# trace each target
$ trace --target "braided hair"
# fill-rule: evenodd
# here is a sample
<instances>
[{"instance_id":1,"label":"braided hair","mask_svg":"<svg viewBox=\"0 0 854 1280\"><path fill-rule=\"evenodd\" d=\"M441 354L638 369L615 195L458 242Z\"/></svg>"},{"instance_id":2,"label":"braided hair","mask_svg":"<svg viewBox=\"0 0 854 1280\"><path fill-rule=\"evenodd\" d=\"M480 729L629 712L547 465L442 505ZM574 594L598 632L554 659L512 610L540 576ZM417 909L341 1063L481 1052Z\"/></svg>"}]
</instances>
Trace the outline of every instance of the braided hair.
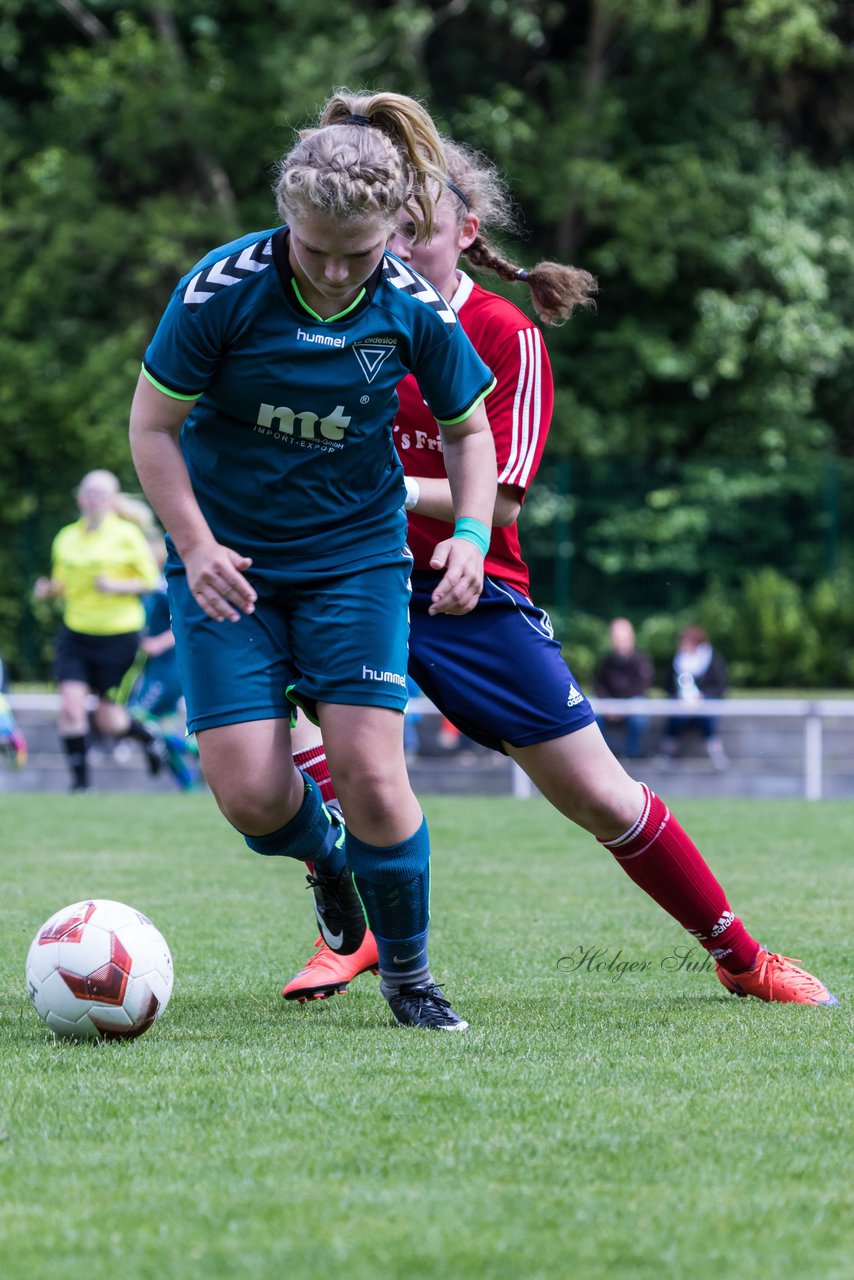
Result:
<instances>
[{"instance_id":1,"label":"braided hair","mask_svg":"<svg viewBox=\"0 0 854 1280\"><path fill-rule=\"evenodd\" d=\"M275 191L278 211L283 221L300 214L320 213L343 219L378 219L392 230L404 205L412 214L415 242L427 241L432 233L434 207L447 177L441 141L428 111L413 98L393 93L354 93L346 89L336 90L320 112L317 126L300 132L295 146L280 161L276 171Z\"/></svg>"},{"instance_id":2,"label":"braided hair","mask_svg":"<svg viewBox=\"0 0 854 1280\"><path fill-rule=\"evenodd\" d=\"M584 269L545 260L527 270L505 258L489 237L489 232L514 230L515 226L508 189L495 165L486 157L463 144L444 139L443 148L448 171L448 188L458 199L458 218L461 227L468 211L477 215L479 222L478 232L474 242L462 252L474 268L492 272L506 282L525 282L530 289L533 307L538 317L547 325L558 325L566 321L577 307L592 309L597 288L596 278Z\"/></svg>"}]
</instances>

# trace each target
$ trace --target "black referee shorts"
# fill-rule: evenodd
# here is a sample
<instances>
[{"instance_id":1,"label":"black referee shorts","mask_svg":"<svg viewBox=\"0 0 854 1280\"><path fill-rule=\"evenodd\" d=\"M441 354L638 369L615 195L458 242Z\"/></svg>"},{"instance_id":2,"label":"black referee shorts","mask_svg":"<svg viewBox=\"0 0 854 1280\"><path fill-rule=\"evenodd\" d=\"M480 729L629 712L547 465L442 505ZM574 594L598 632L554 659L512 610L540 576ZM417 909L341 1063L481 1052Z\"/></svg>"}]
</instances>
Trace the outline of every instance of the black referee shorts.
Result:
<instances>
[{"instance_id":1,"label":"black referee shorts","mask_svg":"<svg viewBox=\"0 0 854 1280\"><path fill-rule=\"evenodd\" d=\"M139 646L140 632L134 632L111 635L95 635L73 631L63 624L57 634L54 673L57 681L79 681L88 685L93 692L103 696L115 690L134 661Z\"/></svg>"}]
</instances>

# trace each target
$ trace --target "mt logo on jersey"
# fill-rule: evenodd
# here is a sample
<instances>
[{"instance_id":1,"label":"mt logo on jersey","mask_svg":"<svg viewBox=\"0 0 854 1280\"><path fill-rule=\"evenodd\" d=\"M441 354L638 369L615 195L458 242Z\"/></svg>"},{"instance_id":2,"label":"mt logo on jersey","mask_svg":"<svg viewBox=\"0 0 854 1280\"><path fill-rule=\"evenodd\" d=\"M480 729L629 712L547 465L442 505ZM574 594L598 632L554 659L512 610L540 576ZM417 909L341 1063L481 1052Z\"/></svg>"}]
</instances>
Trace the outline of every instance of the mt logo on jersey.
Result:
<instances>
[{"instance_id":1,"label":"mt logo on jersey","mask_svg":"<svg viewBox=\"0 0 854 1280\"><path fill-rule=\"evenodd\" d=\"M256 425L265 428L272 428L283 434L297 437L303 440L316 440L339 441L343 439L345 432L351 421L351 417L345 413L344 406L338 405L324 418L308 410L295 411L288 407L262 403L259 407Z\"/></svg>"}]
</instances>

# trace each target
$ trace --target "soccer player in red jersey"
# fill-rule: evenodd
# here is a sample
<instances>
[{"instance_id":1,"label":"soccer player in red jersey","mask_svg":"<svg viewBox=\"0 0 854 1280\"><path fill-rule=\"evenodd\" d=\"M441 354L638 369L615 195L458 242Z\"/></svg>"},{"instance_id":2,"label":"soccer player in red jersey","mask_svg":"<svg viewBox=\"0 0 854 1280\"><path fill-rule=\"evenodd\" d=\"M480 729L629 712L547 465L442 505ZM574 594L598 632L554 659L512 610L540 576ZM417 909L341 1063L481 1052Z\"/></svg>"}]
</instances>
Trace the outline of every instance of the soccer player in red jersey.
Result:
<instances>
[{"instance_id":1,"label":"soccer player in red jersey","mask_svg":"<svg viewBox=\"0 0 854 1280\"><path fill-rule=\"evenodd\" d=\"M716 961L718 979L733 993L769 1000L827 1005L839 1003L824 985L787 958L767 951L748 932L698 849L659 796L627 773L605 743L588 702L565 663L547 616L530 601L527 568L521 556L516 520L544 449L553 405L553 386L547 353L538 327L510 302L478 285L458 267L460 257L509 281L527 282L538 317L548 325L567 319L576 306L590 306L596 283L586 271L543 262L527 272L504 259L484 233L509 224L509 199L496 170L488 161L458 144L445 143L449 180L437 207L430 241L416 245L406 220L390 245L391 251L424 276L449 301L476 349L498 379L486 405L498 461L498 486L484 590L475 608L463 616L440 615L430 601L439 570L431 561L434 546L446 535L453 513L439 432L412 376L402 381L394 437L407 476L408 539L413 555L409 673L442 713L469 738L512 757L559 812L594 835L638 886L678 921ZM367 930L360 946L348 956L336 954L319 939L313 957L282 991L286 999L320 998L344 990L351 978L377 966L376 941ZM303 721L296 760L313 773L328 799L333 799L319 739Z\"/></svg>"}]
</instances>

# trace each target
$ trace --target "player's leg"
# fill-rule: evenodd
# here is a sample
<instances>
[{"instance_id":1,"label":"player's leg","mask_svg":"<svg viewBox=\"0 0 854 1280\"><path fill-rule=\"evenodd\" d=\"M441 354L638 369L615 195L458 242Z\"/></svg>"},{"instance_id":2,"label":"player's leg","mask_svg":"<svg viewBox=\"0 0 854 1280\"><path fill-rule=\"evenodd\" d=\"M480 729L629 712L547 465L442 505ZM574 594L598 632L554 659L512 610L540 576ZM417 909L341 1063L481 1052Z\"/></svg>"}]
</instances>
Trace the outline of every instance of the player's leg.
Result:
<instances>
[{"instance_id":1,"label":"player's leg","mask_svg":"<svg viewBox=\"0 0 854 1280\"><path fill-rule=\"evenodd\" d=\"M351 980L365 972L378 973L378 957L376 941L368 928L359 900L357 904L359 915L360 941L354 950L346 954L328 947L321 932L314 945L314 952L305 964L284 986L282 994L285 999L302 1002L345 993ZM295 764L316 781L327 806L340 809L332 782L320 728L301 713L292 729L292 743ZM313 864L308 863L309 875L315 874Z\"/></svg>"},{"instance_id":2,"label":"player's leg","mask_svg":"<svg viewBox=\"0 0 854 1280\"><path fill-rule=\"evenodd\" d=\"M327 943L340 949L355 946L348 931L348 913L356 911L362 934L361 910L345 863L343 823L325 807L316 784L293 766L288 720L277 718L231 724L198 731L197 740L206 779L224 816L243 836L249 848L262 855L288 857L303 861L311 860L315 870L310 882L315 892L319 922Z\"/></svg>"},{"instance_id":3,"label":"player's leg","mask_svg":"<svg viewBox=\"0 0 854 1280\"><path fill-rule=\"evenodd\" d=\"M71 775L71 791L86 791L90 784L87 747L89 685L74 678L59 681L59 707L58 730Z\"/></svg>"},{"instance_id":4,"label":"player's leg","mask_svg":"<svg viewBox=\"0 0 854 1280\"><path fill-rule=\"evenodd\" d=\"M295 765L313 778L317 784L325 801L340 806L336 797L330 774L320 727L308 719L305 714L299 713L291 727L293 755Z\"/></svg>"},{"instance_id":5,"label":"player's leg","mask_svg":"<svg viewBox=\"0 0 854 1280\"><path fill-rule=\"evenodd\" d=\"M72 792L85 792L90 784L87 752L89 679L85 644L86 636L70 630L63 623L57 632L54 665L54 672L59 694L58 733L70 772Z\"/></svg>"},{"instance_id":6,"label":"player's leg","mask_svg":"<svg viewBox=\"0 0 854 1280\"><path fill-rule=\"evenodd\" d=\"M15 716L8 698L4 693L0 692L0 756L4 756L9 764L14 767L20 767L25 764L28 756L28 750L26 740L16 721Z\"/></svg>"},{"instance_id":7,"label":"player's leg","mask_svg":"<svg viewBox=\"0 0 854 1280\"><path fill-rule=\"evenodd\" d=\"M508 751L548 800L569 819L594 835L612 854L629 877L693 935L718 960L731 957L740 970L751 967L760 947L733 913L723 891L699 851L660 799L628 774L609 749L596 725L590 725L553 740L521 748L508 746Z\"/></svg>"},{"instance_id":8,"label":"player's leg","mask_svg":"<svg viewBox=\"0 0 854 1280\"><path fill-rule=\"evenodd\" d=\"M725 894L698 849L660 798L629 776L605 743L589 706L564 661L547 617L506 584L488 582L476 610L462 617L426 616L431 580L414 575L410 670L426 693L462 731L483 744L508 751L556 808L607 846L625 872L733 974L763 973L762 980L741 985L764 998L830 1003L834 1000L820 982L797 974L777 960L763 968L765 954L732 911Z\"/></svg>"},{"instance_id":9,"label":"player's leg","mask_svg":"<svg viewBox=\"0 0 854 1280\"><path fill-rule=\"evenodd\" d=\"M403 714L408 697L406 682L410 557L403 547L386 561L347 574L314 575L305 593L294 593L291 621L297 677L288 691L293 702L320 721L333 783L348 823L346 855L377 942L383 993L398 1022L439 1030L462 1030L466 1024L453 1012L431 978L427 956L430 842L426 823L409 784L403 748Z\"/></svg>"},{"instance_id":10,"label":"player's leg","mask_svg":"<svg viewBox=\"0 0 854 1280\"><path fill-rule=\"evenodd\" d=\"M137 658L139 638L137 632L91 638L90 683L99 700L94 715L95 724L100 733L117 741L130 739L138 743L145 757L149 773L153 776L159 773L167 758L167 749L160 735L144 724L141 719L129 712L125 703L133 678L130 674Z\"/></svg>"},{"instance_id":11,"label":"player's leg","mask_svg":"<svg viewBox=\"0 0 854 1280\"><path fill-rule=\"evenodd\" d=\"M126 704L128 711L133 718L139 721L162 741L166 762L174 780L181 790L190 791L199 779L196 765L198 754L194 739L181 732L185 724L185 713L174 649L170 649L166 662L163 655L148 659L131 685Z\"/></svg>"},{"instance_id":12,"label":"player's leg","mask_svg":"<svg viewBox=\"0 0 854 1280\"><path fill-rule=\"evenodd\" d=\"M403 749L403 713L388 708L319 703L318 707L333 783L348 820L347 861L354 876L377 947L382 992L399 1024L438 1030L464 1030L468 1024L455 1013L434 982L428 960L430 845L427 823L409 783Z\"/></svg>"},{"instance_id":13,"label":"player's leg","mask_svg":"<svg viewBox=\"0 0 854 1280\"><path fill-rule=\"evenodd\" d=\"M661 799L647 787L630 778L612 754L594 724L563 737L524 748L507 748L548 800L567 817L590 832L610 851L627 875L698 941L716 961L718 977L735 994L753 994L765 999L830 1005L837 1001L822 983L783 957L769 954L748 932L732 910L725 893L697 847Z\"/></svg>"},{"instance_id":14,"label":"player's leg","mask_svg":"<svg viewBox=\"0 0 854 1280\"><path fill-rule=\"evenodd\" d=\"M261 570L254 572L259 594L254 613L233 626L211 621L191 598L182 564L169 562L167 573L181 684L186 701L188 731L195 732L204 774L222 812L256 853L312 861L324 887L325 923L329 936L346 943L346 932L335 912L342 898L356 899L345 863L343 826L325 807L316 784L293 765L289 728L290 707L284 693L294 674L288 630L278 599Z\"/></svg>"}]
</instances>

